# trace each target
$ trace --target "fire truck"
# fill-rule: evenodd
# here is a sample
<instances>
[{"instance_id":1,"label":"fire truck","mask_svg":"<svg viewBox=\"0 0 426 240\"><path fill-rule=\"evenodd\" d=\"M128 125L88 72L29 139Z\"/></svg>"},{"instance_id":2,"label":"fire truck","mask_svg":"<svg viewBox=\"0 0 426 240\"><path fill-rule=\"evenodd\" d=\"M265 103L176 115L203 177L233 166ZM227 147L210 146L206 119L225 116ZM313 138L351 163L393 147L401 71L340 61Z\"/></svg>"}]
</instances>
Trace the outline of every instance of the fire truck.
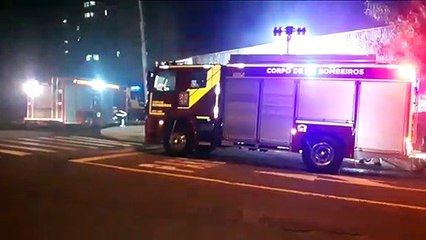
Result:
<instances>
[{"instance_id":1,"label":"fire truck","mask_svg":"<svg viewBox=\"0 0 426 240\"><path fill-rule=\"evenodd\" d=\"M24 90L27 95L27 107L26 116L24 120L28 126L55 124L73 124L93 126L102 126L115 123L114 114L120 111L127 111L128 89L117 85L106 83L103 80L91 79L60 78L54 77L50 81L44 82L33 80L24 83Z\"/></svg>"},{"instance_id":2,"label":"fire truck","mask_svg":"<svg viewBox=\"0 0 426 240\"><path fill-rule=\"evenodd\" d=\"M236 147L259 151L280 150L300 153L304 162L309 169L316 172L335 173L339 169L344 158L358 159L395 158L406 160L420 156L416 132L417 93L419 85L415 68L409 65L379 63L375 56L341 55L231 55L229 63L225 65L179 65L168 63L157 66L148 81L148 91L147 116L145 128L146 142L150 144L158 144L162 143L167 154L178 156L186 155L195 151L209 152L219 147Z\"/></svg>"}]
</instances>

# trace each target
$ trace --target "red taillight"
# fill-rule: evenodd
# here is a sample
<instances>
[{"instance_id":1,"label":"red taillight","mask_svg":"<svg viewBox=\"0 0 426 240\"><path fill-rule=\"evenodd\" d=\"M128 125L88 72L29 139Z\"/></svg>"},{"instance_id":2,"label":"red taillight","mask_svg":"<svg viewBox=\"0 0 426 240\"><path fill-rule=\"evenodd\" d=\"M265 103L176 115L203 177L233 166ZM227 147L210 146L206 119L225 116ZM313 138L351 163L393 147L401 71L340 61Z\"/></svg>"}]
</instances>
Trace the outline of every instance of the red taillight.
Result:
<instances>
[{"instance_id":1,"label":"red taillight","mask_svg":"<svg viewBox=\"0 0 426 240\"><path fill-rule=\"evenodd\" d=\"M179 98L178 105L181 107L188 107L189 105L189 92L180 92L179 94Z\"/></svg>"}]
</instances>

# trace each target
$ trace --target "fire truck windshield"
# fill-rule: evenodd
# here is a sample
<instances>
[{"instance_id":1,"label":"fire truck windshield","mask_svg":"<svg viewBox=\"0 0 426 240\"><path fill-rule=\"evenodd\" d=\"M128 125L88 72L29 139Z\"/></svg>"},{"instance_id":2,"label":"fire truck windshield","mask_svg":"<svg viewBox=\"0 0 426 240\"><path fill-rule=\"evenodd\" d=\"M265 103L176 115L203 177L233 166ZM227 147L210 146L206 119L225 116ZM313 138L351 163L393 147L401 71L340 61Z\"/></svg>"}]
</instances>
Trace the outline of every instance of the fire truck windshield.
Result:
<instances>
[{"instance_id":1,"label":"fire truck windshield","mask_svg":"<svg viewBox=\"0 0 426 240\"><path fill-rule=\"evenodd\" d=\"M172 70L166 70L160 72L155 76L154 83L154 89L157 91L174 91L176 87L176 72Z\"/></svg>"},{"instance_id":2,"label":"fire truck windshield","mask_svg":"<svg viewBox=\"0 0 426 240\"><path fill-rule=\"evenodd\" d=\"M170 92L178 90L195 89L202 88L206 87L207 77L207 70L200 68L182 68L178 69L168 69L159 71L151 81L153 91L164 92Z\"/></svg>"}]
</instances>

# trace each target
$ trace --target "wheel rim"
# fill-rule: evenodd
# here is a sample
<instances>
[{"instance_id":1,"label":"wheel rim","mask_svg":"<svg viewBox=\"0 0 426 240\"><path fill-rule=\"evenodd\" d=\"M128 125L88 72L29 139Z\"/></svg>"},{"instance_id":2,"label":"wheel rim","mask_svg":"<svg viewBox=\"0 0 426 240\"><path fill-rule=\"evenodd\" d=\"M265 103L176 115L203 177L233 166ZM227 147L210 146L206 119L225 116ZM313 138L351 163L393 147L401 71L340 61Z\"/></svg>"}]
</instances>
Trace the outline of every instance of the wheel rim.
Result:
<instances>
[{"instance_id":1,"label":"wheel rim","mask_svg":"<svg viewBox=\"0 0 426 240\"><path fill-rule=\"evenodd\" d=\"M321 142L316 144L312 147L311 154L311 158L316 165L319 166L326 166L330 164L333 160L335 155L334 148L327 143L325 142Z\"/></svg>"},{"instance_id":2,"label":"wheel rim","mask_svg":"<svg viewBox=\"0 0 426 240\"><path fill-rule=\"evenodd\" d=\"M170 147L173 151L178 152L184 151L185 147L186 147L187 141L185 134L181 133L173 133L170 138L169 143Z\"/></svg>"}]
</instances>

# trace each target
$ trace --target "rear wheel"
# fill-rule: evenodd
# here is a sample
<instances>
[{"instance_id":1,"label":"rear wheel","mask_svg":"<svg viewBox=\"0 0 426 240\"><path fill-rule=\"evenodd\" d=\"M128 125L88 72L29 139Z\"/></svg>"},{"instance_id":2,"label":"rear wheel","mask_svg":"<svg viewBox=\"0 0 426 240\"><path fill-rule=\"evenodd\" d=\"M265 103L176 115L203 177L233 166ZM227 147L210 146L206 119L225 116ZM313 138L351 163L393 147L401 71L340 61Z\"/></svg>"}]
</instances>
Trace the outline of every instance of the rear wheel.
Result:
<instances>
[{"instance_id":1,"label":"rear wheel","mask_svg":"<svg viewBox=\"0 0 426 240\"><path fill-rule=\"evenodd\" d=\"M319 137L311 137L306 140L304 144L302 156L304 162L308 169L315 172L326 173L337 173L342 163L343 159L343 145L336 139L332 137L324 136Z\"/></svg>"},{"instance_id":2,"label":"rear wheel","mask_svg":"<svg viewBox=\"0 0 426 240\"><path fill-rule=\"evenodd\" d=\"M184 156L190 154L192 151L192 136L190 128L186 125L178 122L175 122L168 132L165 134L165 138L163 144L166 154L173 156Z\"/></svg>"}]
</instances>

